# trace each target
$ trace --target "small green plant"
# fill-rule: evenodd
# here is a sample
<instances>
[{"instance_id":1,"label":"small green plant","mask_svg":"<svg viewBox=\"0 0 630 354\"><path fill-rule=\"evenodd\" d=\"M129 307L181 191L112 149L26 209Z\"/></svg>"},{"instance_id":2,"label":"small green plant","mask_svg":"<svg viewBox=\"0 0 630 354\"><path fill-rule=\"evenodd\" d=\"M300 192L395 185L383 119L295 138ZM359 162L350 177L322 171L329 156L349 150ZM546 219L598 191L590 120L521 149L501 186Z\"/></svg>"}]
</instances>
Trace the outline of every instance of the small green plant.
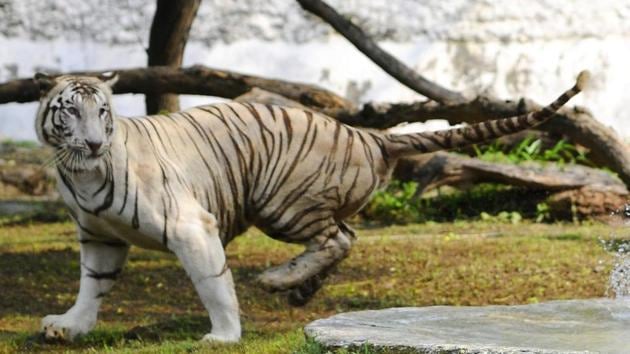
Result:
<instances>
[{"instance_id":1,"label":"small green plant","mask_svg":"<svg viewBox=\"0 0 630 354\"><path fill-rule=\"evenodd\" d=\"M492 215L486 212L481 212L480 215L481 220L491 222L518 224L522 221L523 217L519 212L515 211L502 211L495 215Z\"/></svg>"},{"instance_id":2,"label":"small green plant","mask_svg":"<svg viewBox=\"0 0 630 354\"><path fill-rule=\"evenodd\" d=\"M393 180L385 190L377 192L366 208L368 214L372 215L373 219L381 220L386 223L403 223L408 221L421 219L421 214L418 205L418 201L416 197L418 184L415 182L404 182Z\"/></svg>"},{"instance_id":3,"label":"small green plant","mask_svg":"<svg viewBox=\"0 0 630 354\"><path fill-rule=\"evenodd\" d=\"M325 349L322 345L311 338L307 338L304 344L299 348L295 351L292 353L297 354L317 354L326 353Z\"/></svg>"},{"instance_id":4,"label":"small green plant","mask_svg":"<svg viewBox=\"0 0 630 354\"><path fill-rule=\"evenodd\" d=\"M475 145L473 147L476 157L486 161L510 163L520 163L530 161L534 161L555 162L561 164L579 164L592 165L586 155L585 151L564 140L558 141L554 146L549 149L543 150L542 145L542 140L531 137L527 137L512 149L506 152L504 147L500 143L496 142L485 147L481 148Z\"/></svg>"},{"instance_id":5,"label":"small green plant","mask_svg":"<svg viewBox=\"0 0 630 354\"><path fill-rule=\"evenodd\" d=\"M527 189L496 184L480 184L463 191L446 187L440 193L422 196L418 195L418 184L414 182L407 182L393 181L385 190L377 192L373 198L363 210L360 215L365 222L379 224L397 224L413 222L444 221L452 221L462 219L478 219L515 224L526 218L535 220L539 214L536 206L547 198L545 191L534 191Z\"/></svg>"},{"instance_id":6,"label":"small green plant","mask_svg":"<svg viewBox=\"0 0 630 354\"><path fill-rule=\"evenodd\" d=\"M445 194L441 193L433 197L423 197L418 194L418 185L414 182L393 181L386 189L377 193L361 214L367 220L388 224L397 223L436 221L452 221L456 219L479 218L486 221L519 224L523 218L533 219L537 222L551 221L551 211L545 200L547 196L544 191L536 191L496 184L481 184L464 191L452 190ZM530 161L547 161L563 164L591 164L582 150L564 140L558 141L552 148L544 150L541 139L528 137L506 153L504 147L497 143L482 148L474 146L477 157L483 160L507 163L520 163ZM572 215L575 220L576 212L572 209Z\"/></svg>"},{"instance_id":7,"label":"small green plant","mask_svg":"<svg viewBox=\"0 0 630 354\"><path fill-rule=\"evenodd\" d=\"M551 219L551 212L550 208L548 204L544 202L543 202L536 204L536 222L540 223L541 222L546 221Z\"/></svg>"}]
</instances>

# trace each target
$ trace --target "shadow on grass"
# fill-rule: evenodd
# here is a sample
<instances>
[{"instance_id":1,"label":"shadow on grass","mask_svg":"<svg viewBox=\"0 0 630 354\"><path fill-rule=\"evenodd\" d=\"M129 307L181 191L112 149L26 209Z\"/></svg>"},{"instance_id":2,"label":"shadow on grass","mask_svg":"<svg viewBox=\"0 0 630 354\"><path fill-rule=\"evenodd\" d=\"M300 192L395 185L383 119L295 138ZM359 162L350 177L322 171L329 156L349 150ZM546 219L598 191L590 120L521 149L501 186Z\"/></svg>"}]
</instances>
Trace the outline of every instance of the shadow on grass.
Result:
<instances>
[{"instance_id":1,"label":"shadow on grass","mask_svg":"<svg viewBox=\"0 0 630 354\"><path fill-rule=\"evenodd\" d=\"M129 340L154 341L155 342L176 339L183 339L198 338L205 334L210 332L211 328L211 324L207 316L183 316L178 318L143 326L137 326L124 333L124 339Z\"/></svg>"},{"instance_id":2,"label":"shadow on grass","mask_svg":"<svg viewBox=\"0 0 630 354\"><path fill-rule=\"evenodd\" d=\"M31 315L48 312L52 313L66 310L67 303L58 300L51 296L68 292L68 287L77 288L79 278L78 253L70 248L59 250L47 250L30 253L22 253L4 252L0 254L0 289L3 289L3 293L0 297L0 319L10 314Z\"/></svg>"},{"instance_id":3,"label":"shadow on grass","mask_svg":"<svg viewBox=\"0 0 630 354\"><path fill-rule=\"evenodd\" d=\"M84 336L79 337L72 343L45 340L42 333L27 334L14 332L0 332L0 338L8 338L15 343L15 349L19 351L65 351L75 349L104 348L120 346L134 342L145 344L187 340L196 341L206 333L210 332L211 326L208 316L196 316L183 316L173 319L158 322L147 325L134 327L129 330L117 329L96 329Z\"/></svg>"},{"instance_id":4,"label":"shadow on grass","mask_svg":"<svg viewBox=\"0 0 630 354\"><path fill-rule=\"evenodd\" d=\"M189 279L176 260L168 256L141 251L133 253L126 268L113 290L105 299L99 317L99 324L95 330L71 343L46 343L41 334L35 332L40 318L48 314L63 314L74 302L79 285L79 253L70 247L62 249L35 250L24 252L0 252L0 287L3 291L0 297L0 318L15 324L20 323L17 330L0 332L0 341L8 344L12 351L62 352L77 350L103 350L107 348L136 347L146 344L173 342L195 344L205 334L210 332L211 324ZM262 271L263 267L235 266L234 273L243 311L261 311L264 322L271 321L267 316L285 306L283 298L265 292L254 284L256 274ZM254 336L267 335L269 331L247 330Z\"/></svg>"}]
</instances>

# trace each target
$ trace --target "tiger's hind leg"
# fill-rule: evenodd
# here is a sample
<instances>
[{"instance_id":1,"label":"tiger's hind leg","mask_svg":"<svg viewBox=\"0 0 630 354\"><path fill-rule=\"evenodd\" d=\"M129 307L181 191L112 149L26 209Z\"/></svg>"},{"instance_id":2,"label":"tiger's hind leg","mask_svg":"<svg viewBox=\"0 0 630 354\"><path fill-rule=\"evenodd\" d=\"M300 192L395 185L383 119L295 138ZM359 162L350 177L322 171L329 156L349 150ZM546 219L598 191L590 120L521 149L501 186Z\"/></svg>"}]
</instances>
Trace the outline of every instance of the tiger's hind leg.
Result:
<instances>
[{"instance_id":1,"label":"tiger's hind leg","mask_svg":"<svg viewBox=\"0 0 630 354\"><path fill-rule=\"evenodd\" d=\"M308 303L322 286L325 280L334 270L339 261L328 268L308 279L301 284L289 290L288 299L289 304L293 306L303 306ZM338 225L342 232L346 235L350 236L350 240L354 241L356 238L354 230L341 221Z\"/></svg>"},{"instance_id":2,"label":"tiger's hind leg","mask_svg":"<svg viewBox=\"0 0 630 354\"><path fill-rule=\"evenodd\" d=\"M267 270L258 277L258 281L269 291L281 291L290 290L289 297L289 302L294 305L303 305L310 299L321 286L323 279L327 276L331 269L348 255L355 237L350 229L343 224L331 220L327 228L304 241L306 248L302 254L285 263Z\"/></svg>"}]
</instances>

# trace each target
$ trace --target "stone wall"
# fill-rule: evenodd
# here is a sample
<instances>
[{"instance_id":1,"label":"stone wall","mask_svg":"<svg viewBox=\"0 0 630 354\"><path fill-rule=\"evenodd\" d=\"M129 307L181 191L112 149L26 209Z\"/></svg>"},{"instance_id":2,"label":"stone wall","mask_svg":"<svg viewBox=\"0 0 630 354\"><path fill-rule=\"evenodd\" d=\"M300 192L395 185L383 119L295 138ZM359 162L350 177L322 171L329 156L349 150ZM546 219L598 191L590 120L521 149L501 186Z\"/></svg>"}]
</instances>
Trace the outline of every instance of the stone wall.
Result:
<instances>
[{"instance_id":1,"label":"stone wall","mask_svg":"<svg viewBox=\"0 0 630 354\"><path fill-rule=\"evenodd\" d=\"M624 136L630 136L630 126L623 123L630 115L624 104L630 91L627 64L630 60L630 0L613 0L560 2L552 0L515 1L473 0L329 0L330 4L353 19L381 42L385 48L428 77L446 86L470 93L487 91L506 98L528 96L542 102L548 101L572 82L574 75L585 67L595 73L594 88L575 101L594 111L597 116ZM390 78L325 25L312 16L305 14L293 0L204 0L194 25L184 61L285 79L317 83L356 100L413 100L421 98ZM142 0L0 0L0 81L32 75L36 70L57 71L142 66L146 63L145 48L155 3ZM31 127L35 105L0 105L0 135L22 138L35 138ZM142 96L118 96L116 102L119 112L130 115L142 113ZM183 107L208 102L209 98L183 97Z\"/></svg>"}]
</instances>

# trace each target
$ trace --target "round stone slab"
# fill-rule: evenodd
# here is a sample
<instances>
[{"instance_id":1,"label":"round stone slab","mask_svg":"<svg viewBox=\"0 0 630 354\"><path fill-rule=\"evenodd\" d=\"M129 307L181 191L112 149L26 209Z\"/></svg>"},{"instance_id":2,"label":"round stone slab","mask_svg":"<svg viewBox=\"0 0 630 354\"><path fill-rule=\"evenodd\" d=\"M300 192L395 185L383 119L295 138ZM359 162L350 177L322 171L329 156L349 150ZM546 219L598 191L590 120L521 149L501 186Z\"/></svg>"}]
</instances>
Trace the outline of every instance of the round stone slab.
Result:
<instances>
[{"instance_id":1,"label":"round stone slab","mask_svg":"<svg viewBox=\"0 0 630 354\"><path fill-rule=\"evenodd\" d=\"M545 353L606 353L625 354L630 353L630 299L595 299L581 300L554 301L530 305L465 307L440 306L416 308L410 307L342 313L326 319L316 320L305 327L305 335L328 348L370 346L383 349L393 349L414 353Z\"/></svg>"}]
</instances>

